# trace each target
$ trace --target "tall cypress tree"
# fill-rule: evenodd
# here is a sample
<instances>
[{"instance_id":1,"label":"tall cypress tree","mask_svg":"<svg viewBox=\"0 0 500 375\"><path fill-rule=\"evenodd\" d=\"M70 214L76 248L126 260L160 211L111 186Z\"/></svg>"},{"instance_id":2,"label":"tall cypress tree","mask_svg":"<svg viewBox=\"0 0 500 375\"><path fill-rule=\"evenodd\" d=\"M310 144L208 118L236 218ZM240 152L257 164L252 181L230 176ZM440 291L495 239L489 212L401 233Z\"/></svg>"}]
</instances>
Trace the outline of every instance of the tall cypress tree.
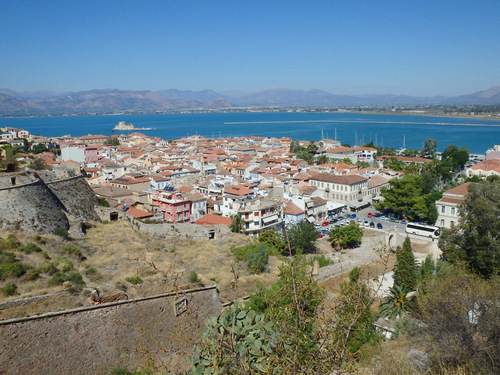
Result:
<instances>
[{"instance_id":1,"label":"tall cypress tree","mask_svg":"<svg viewBox=\"0 0 500 375\"><path fill-rule=\"evenodd\" d=\"M402 248L398 247L396 264L394 270L394 280L395 284L401 287L404 291L408 292L416 290L417 282L417 269L410 239L407 236L404 242Z\"/></svg>"}]
</instances>

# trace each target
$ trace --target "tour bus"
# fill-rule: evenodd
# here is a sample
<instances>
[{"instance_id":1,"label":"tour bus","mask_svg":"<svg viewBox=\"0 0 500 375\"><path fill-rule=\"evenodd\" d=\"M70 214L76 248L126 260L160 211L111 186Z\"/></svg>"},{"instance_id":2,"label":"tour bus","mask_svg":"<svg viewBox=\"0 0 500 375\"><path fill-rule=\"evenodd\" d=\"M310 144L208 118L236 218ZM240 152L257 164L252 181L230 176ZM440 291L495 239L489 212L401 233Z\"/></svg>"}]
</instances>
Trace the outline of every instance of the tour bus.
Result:
<instances>
[{"instance_id":1,"label":"tour bus","mask_svg":"<svg viewBox=\"0 0 500 375\"><path fill-rule=\"evenodd\" d=\"M412 223L408 223L406 226L406 233L419 235L422 236L433 238L438 238L441 234L441 229L438 227L420 224Z\"/></svg>"}]
</instances>

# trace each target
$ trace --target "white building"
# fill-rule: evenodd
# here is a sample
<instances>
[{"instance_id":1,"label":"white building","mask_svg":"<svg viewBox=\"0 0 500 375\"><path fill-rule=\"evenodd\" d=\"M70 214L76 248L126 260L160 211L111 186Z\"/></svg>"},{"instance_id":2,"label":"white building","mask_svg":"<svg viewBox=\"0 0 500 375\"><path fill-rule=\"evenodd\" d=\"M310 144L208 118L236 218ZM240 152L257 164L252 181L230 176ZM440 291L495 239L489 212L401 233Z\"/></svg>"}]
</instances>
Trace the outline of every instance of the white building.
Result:
<instances>
[{"instance_id":1,"label":"white building","mask_svg":"<svg viewBox=\"0 0 500 375\"><path fill-rule=\"evenodd\" d=\"M444 193L442 198L436 202L436 204L438 211L438 218L435 225L445 228L452 228L458 225L459 219L459 205L462 204L465 198L468 193L469 186L472 182L468 182L456 187L449 190Z\"/></svg>"}]
</instances>

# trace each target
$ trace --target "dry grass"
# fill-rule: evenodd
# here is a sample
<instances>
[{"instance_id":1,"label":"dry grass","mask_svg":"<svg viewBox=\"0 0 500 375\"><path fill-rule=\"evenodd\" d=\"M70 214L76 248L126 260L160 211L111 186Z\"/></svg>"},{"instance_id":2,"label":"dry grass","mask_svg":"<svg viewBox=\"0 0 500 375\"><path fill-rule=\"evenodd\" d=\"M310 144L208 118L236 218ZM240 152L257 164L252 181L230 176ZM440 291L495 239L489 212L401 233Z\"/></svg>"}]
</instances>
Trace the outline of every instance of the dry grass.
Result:
<instances>
[{"instance_id":1,"label":"dry grass","mask_svg":"<svg viewBox=\"0 0 500 375\"><path fill-rule=\"evenodd\" d=\"M153 238L132 228L128 222L119 221L109 223L96 223L87 232L86 238L67 241L55 235L42 235L43 243L35 241L34 235L18 231L14 233L22 245L32 242L41 247L44 253L29 253L15 252L17 259L27 264L38 267L47 260L44 254L48 254L51 262L57 263L63 256L58 252L65 246L70 245L81 249L84 259L63 255L73 263L74 269L83 276L85 286L81 293L63 298L59 296L36 303L9 309L0 310L0 319L30 315L90 304L90 300L86 296L91 288L97 288L102 295L113 294L123 289L130 298L157 294L180 289L195 287L201 284L189 282L190 271L195 271L202 285L217 284L222 302L228 302L236 298L243 297L254 291L257 280L268 286L278 278L277 273L281 261L274 257L270 258L270 272L259 275L248 274L245 264L240 263L232 257L230 250L232 246L242 246L251 241L247 236L234 234L214 241L199 241L176 238L163 239ZM0 286L12 280L18 287L18 295L10 297L0 297L0 302L28 297L55 293L65 289L69 285L48 287L47 283L51 276L41 273L39 280L27 281L22 277L1 282ZM124 278L139 276L144 281L140 284L133 285ZM6 239L9 233L0 233L0 237ZM95 270L94 274L86 272L90 267Z\"/></svg>"}]
</instances>

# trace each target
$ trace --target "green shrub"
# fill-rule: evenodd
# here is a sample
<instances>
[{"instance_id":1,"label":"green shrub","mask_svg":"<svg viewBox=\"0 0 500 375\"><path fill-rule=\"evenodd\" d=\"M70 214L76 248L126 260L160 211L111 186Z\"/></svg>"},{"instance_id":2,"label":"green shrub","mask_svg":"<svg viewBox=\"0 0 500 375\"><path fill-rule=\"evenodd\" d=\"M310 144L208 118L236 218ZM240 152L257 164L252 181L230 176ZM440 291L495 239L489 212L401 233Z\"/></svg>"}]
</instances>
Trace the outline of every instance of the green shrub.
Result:
<instances>
[{"instance_id":1,"label":"green shrub","mask_svg":"<svg viewBox=\"0 0 500 375\"><path fill-rule=\"evenodd\" d=\"M88 275L96 275L97 273L97 272L96 268L92 267L93 266L86 265L85 268L85 274Z\"/></svg>"},{"instance_id":2,"label":"green shrub","mask_svg":"<svg viewBox=\"0 0 500 375\"><path fill-rule=\"evenodd\" d=\"M134 276L130 277L126 277L125 280L135 285L144 283L143 282L143 280L138 276Z\"/></svg>"},{"instance_id":3,"label":"green shrub","mask_svg":"<svg viewBox=\"0 0 500 375\"><path fill-rule=\"evenodd\" d=\"M42 252L42 249L38 246L32 243L27 244L27 245L19 247L17 250L20 251L24 252L28 254L34 252Z\"/></svg>"},{"instance_id":4,"label":"green shrub","mask_svg":"<svg viewBox=\"0 0 500 375\"><path fill-rule=\"evenodd\" d=\"M58 270L64 273L66 273L74 269L74 266L72 262L68 259L64 257L60 257L58 260L59 262L58 266Z\"/></svg>"},{"instance_id":5,"label":"green shrub","mask_svg":"<svg viewBox=\"0 0 500 375\"><path fill-rule=\"evenodd\" d=\"M67 229L60 227L58 227L54 229L53 234L61 237L66 240L70 240L71 239L67 230Z\"/></svg>"},{"instance_id":6,"label":"green shrub","mask_svg":"<svg viewBox=\"0 0 500 375\"><path fill-rule=\"evenodd\" d=\"M82 253L80 249L74 246L71 246L70 245L63 247L59 252L60 254L64 254L77 257L82 257Z\"/></svg>"},{"instance_id":7,"label":"green shrub","mask_svg":"<svg viewBox=\"0 0 500 375\"><path fill-rule=\"evenodd\" d=\"M13 261L15 262L7 262L0 264L0 280L4 280L5 278L12 277L19 277L23 275L26 271L26 265L18 261Z\"/></svg>"},{"instance_id":8,"label":"green shrub","mask_svg":"<svg viewBox=\"0 0 500 375\"><path fill-rule=\"evenodd\" d=\"M323 255L317 255L312 258L310 262L311 265L314 265L314 261L318 261L320 269L322 267L324 267L330 265L334 263L334 261L326 257L322 254Z\"/></svg>"},{"instance_id":9,"label":"green shrub","mask_svg":"<svg viewBox=\"0 0 500 375\"><path fill-rule=\"evenodd\" d=\"M98 205L104 207L110 207L109 203L106 198L102 197L98 197Z\"/></svg>"},{"instance_id":10,"label":"green shrub","mask_svg":"<svg viewBox=\"0 0 500 375\"><path fill-rule=\"evenodd\" d=\"M239 260L243 261L247 261L248 256L252 253L257 252L262 248L266 250L267 254L270 254L269 249L271 247L269 244L260 242L253 242L245 246L239 247L231 247L231 252L236 259Z\"/></svg>"},{"instance_id":11,"label":"green shrub","mask_svg":"<svg viewBox=\"0 0 500 375\"><path fill-rule=\"evenodd\" d=\"M76 286L81 286L84 284L82 276L78 273L76 272L68 275L58 272L53 275L53 277L48 281L48 286L53 286L60 285L67 281Z\"/></svg>"},{"instance_id":12,"label":"green shrub","mask_svg":"<svg viewBox=\"0 0 500 375\"><path fill-rule=\"evenodd\" d=\"M58 272L58 270L56 266L53 262L45 261L45 262L41 264L38 268L39 271L46 274L51 275L52 275Z\"/></svg>"},{"instance_id":13,"label":"green shrub","mask_svg":"<svg viewBox=\"0 0 500 375\"><path fill-rule=\"evenodd\" d=\"M14 250L18 248L21 245L16 236L12 234L9 234L7 238L7 240L1 240L0 243L0 248L6 250Z\"/></svg>"},{"instance_id":14,"label":"green shrub","mask_svg":"<svg viewBox=\"0 0 500 375\"><path fill-rule=\"evenodd\" d=\"M40 271L37 269L33 269L35 268L31 269L26 273L25 278L28 281L33 281L39 278L40 274Z\"/></svg>"},{"instance_id":15,"label":"green shrub","mask_svg":"<svg viewBox=\"0 0 500 375\"><path fill-rule=\"evenodd\" d=\"M254 251L248 255L247 260L247 266L249 270L253 273L262 273L267 269L269 256L267 251L265 247L261 247L256 251Z\"/></svg>"},{"instance_id":16,"label":"green shrub","mask_svg":"<svg viewBox=\"0 0 500 375\"><path fill-rule=\"evenodd\" d=\"M17 292L17 286L15 283L9 282L4 287L0 288L0 290L3 296L7 296L6 297L15 295Z\"/></svg>"},{"instance_id":17,"label":"green shrub","mask_svg":"<svg viewBox=\"0 0 500 375\"><path fill-rule=\"evenodd\" d=\"M197 274L196 271L191 271L190 273L189 280L191 283L195 283L199 282L199 279Z\"/></svg>"}]
</instances>

